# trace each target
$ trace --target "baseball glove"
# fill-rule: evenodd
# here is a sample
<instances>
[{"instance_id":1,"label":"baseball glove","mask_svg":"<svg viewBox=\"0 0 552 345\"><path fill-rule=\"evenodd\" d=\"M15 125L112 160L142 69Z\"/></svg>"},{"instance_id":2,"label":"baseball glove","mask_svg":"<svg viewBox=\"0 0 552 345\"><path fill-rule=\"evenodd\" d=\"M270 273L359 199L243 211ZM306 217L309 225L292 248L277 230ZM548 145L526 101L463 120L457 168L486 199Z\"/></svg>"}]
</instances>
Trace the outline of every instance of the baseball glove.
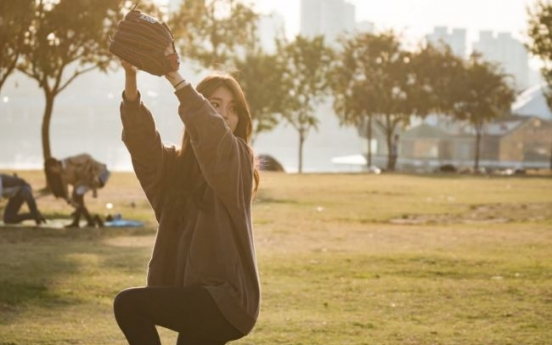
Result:
<instances>
[{"instance_id":1,"label":"baseball glove","mask_svg":"<svg viewBox=\"0 0 552 345\"><path fill-rule=\"evenodd\" d=\"M118 27L110 43L109 49L113 54L135 66L139 69L157 76L161 76L179 69L179 57L174 46L174 39L172 33L169 28L165 23L143 13L139 10L133 9L118 23ZM171 45L173 53L166 55L167 48Z\"/></svg>"}]
</instances>

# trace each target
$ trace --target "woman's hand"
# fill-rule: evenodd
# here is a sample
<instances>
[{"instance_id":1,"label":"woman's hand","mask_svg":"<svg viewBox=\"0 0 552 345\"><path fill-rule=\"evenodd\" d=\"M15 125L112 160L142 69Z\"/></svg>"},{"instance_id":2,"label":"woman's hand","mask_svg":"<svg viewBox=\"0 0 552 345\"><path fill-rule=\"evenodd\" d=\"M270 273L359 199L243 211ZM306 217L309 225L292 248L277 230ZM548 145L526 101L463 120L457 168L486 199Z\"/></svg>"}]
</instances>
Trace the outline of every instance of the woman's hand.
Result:
<instances>
[{"instance_id":1,"label":"woman's hand","mask_svg":"<svg viewBox=\"0 0 552 345\"><path fill-rule=\"evenodd\" d=\"M178 70L174 71L173 71L166 73L165 77L173 86L177 90L189 84L184 79ZM172 44L169 44L166 49L164 53L165 53L165 56L170 55L175 53L174 49Z\"/></svg>"},{"instance_id":2,"label":"woman's hand","mask_svg":"<svg viewBox=\"0 0 552 345\"><path fill-rule=\"evenodd\" d=\"M126 74L136 75L138 71L138 68L135 66L124 60L120 59L121 65L125 71Z\"/></svg>"}]
</instances>

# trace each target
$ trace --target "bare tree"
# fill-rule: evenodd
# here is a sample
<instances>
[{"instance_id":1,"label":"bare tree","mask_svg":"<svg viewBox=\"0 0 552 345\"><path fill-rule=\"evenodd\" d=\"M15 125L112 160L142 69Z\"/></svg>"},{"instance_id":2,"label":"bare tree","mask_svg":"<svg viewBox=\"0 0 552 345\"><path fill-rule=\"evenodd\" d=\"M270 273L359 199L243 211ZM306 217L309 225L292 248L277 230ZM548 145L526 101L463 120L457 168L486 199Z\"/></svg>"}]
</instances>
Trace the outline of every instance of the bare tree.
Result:
<instances>
[{"instance_id":1,"label":"bare tree","mask_svg":"<svg viewBox=\"0 0 552 345\"><path fill-rule=\"evenodd\" d=\"M358 125L363 124L367 126L368 140L368 155L367 164L371 166L371 152L370 147L372 123L374 122L385 133L388 150L388 157L387 170L394 170L393 148L393 137L398 126L402 123L407 123L414 107L413 98L409 96L411 88L411 53L402 49L397 36L393 31L377 34L363 33L343 42L343 47L330 78L334 97L334 108L343 123Z\"/></svg>"},{"instance_id":2,"label":"bare tree","mask_svg":"<svg viewBox=\"0 0 552 345\"><path fill-rule=\"evenodd\" d=\"M324 38L320 36L310 39L298 35L293 42L278 41L278 54L284 67L284 71L282 79L282 86L288 91L283 96L282 115L285 121L291 125L298 133L299 137L298 158L298 172L301 173L303 169L303 149L306 138L311 129L317 129L318 120L315 114L315 106L319 104L328 92L327 75L332 61L333 51L324 44Z\"/></svg>"},{"instance_id":3,"label":"bare tree","mask_svg":"<svg viewBox=\"0 0 552 345\"><path fill-rule=\"evenodd\" d=\"M248 5L236 0L185 0L179 10L170 14L169 24L178 43L181 48L181 55L196 61L206 68L218 68L225 67L235 55L239 47L243 47L255 39L256 22L258 15Z\"/></svg>"},{"instance_id":4,"label":"bare tree","mask_svg":"<svg viewBox=\"0 0 552 345\"><path fill-rule=\"evenodd\" d=\"M2 50L0 54L0 91L8 78L16 68L25 42L26 33L33 16L33 6L34 0L2 0L0 3L0 43Z\"/></svg>"},{"instance_id":5,"label":"bare tree","mask_svg":"<svg viewBox=\"0 0 552 345\"><path fill-rule=\"evenodd\" d=\"M52 153L50 142L50 125L56 97L72 83L78 77L93 70L99 69L105 72L114 58L108 50L108 37L113 31L117 22L121 17L126 2L122 0L81 0L61 1L57 2L44 0L33 1L33 8L30 12L33 16L24 35L25 39L21 54L21 61L17 68L31 78L37 81L39 87L43 90L46 102L41 129L43 154L44 159L51 157Z\"/></svg>"},{"instance_id":6,"label":"bare tree","mask_svg":"<svg viewBox=\"0 0 552 345\"><path fill-rule=\"evenodd\" d=\"M479 167L481 139L485 124L494 119L504 116L510 112L511 105L515 99L515 91L512 89L508 80L509 76L500 71L497 65L483 60L479 54L474 53L466 63L463 72L459 74L453 84L454 101L452 115L458 120L464 120L469 122L473 127L475 131L474 169L477 171Z\"/></svg>"},{"instance_id":7,"label":"bare tree","mask_svg":"<svg viewBox=\"0 0 552 345\"><path fill-rule=\"evenodd\" d=\"M528 32L529 40L526 45L530 52L539 58L544 63L541 69L541 73L548 86L547 90L544 93L549 109L552 109L552 4L550 1L538 0L533 6L527 8L528 16ZM552 169L552 146L550 152L550 169Z\"/></svg>"},{"instance_id":8,"label":"bare tree","mask_svg":"<svg viewBox=\"0 0 552 345\"><path fill-rule=\"evenodd\" d=\"M284 67L275 54L268 54L256 47L252 47L246 51L245 57L235 57L234 62L237 70L234 74L243 89L247 99L253 121L253 133L255 138L260 133L272 130L278 123L280 114L284 113L284 94L288 91L285 87L282 78L284 74Z\"/></svg>"}]
</instances>

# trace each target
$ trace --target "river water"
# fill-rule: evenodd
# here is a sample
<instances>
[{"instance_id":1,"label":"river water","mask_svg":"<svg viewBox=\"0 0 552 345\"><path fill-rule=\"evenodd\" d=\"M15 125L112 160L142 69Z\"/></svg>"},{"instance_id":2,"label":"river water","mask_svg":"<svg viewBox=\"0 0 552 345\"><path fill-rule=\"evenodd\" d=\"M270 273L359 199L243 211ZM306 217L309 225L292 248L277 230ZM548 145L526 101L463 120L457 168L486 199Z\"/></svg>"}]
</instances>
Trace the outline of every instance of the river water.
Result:
<instances>
[{"instance_id":1,"label":"river water","mask_svg":"<svg viewBox=\"0 0 552 345\"><path fill-rule=\"evenodd\" d=\"M59 158L85 152L106 163L114 171L131 171L132 167L129 155L121 140L121 125L119 117L120 94L123 86L123 76L119 72L109 76L98 74L80 77L57 97L50 129L52 154ZM0 169L37 169L42 167L42 149L40 132L44 108L44 96L33 80L21 75L16 75L9 79L0 94ZM320 121L318 130L311 130L306 140L303 153L303 172L343 172L360 171L363 166L356 164L366 145L365 139L359 137L355 128L340 126L329 102L319 106L316 115ZM151 109L163 141L168 144L179 144L183 126L177 114L178 103L169 84L163 79L140 73L139 83L144 103ZM296 172L298 165L298 135L293 127L282 122L273 131L256 136L253 147L256 153L271 155L283 165L287 172ZM337 164L331 161L342 157L353 157L349 164Z\"/></svg>"}]
</instances>

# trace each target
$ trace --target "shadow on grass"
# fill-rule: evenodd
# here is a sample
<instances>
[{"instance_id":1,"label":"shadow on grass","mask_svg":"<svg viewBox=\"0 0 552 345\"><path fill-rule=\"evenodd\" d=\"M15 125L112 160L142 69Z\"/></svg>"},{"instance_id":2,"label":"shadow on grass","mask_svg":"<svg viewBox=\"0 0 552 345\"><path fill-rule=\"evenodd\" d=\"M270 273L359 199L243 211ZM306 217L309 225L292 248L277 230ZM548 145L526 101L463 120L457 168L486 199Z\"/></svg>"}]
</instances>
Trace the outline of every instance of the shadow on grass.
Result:
<instances>
[{"instance_id":1,"label":"shadow on grass","mask_svg":"<svg viewBox=\"0 0 552 345\"><path fill-rule=\"evenodd\" d=\"M129 271L136 271L136 274L145 273L144 253L134 247L119 247L115 249L103 243L106 238L124 236L147 236L156 233L151 229L145 228L61 229L10 227L0 228L0 323L10 323L15 321L23 311L35 308L53 310L61 309L89 302L89 294L99 294L99 291L89 291L96 285L88 286L81 281L64 285L66 281L81 277L85 280L93 279L106 270L121 272L120 276L128 275ZM110 287L108 283L100 289L106 290L108 295L117 293L114 290L125 286ZM97 258L96 260L87 261L74 258ZM97 270L90 270L92 264L98 264Z\"/></svg>"},{"instance_id":2,"label":"shadow on grass","mask_svg":"<svg viewBox=\"0 0 552 345\"><path fill-rule=\"evenodd\" d=\"M44 283L36 282L16 282L0 280L0 304L4 304L10 306L14 306L25 303L27 301L38 300L46 302L58 299L58 297L50 293Z\"/></svg>"}]
</instances>

